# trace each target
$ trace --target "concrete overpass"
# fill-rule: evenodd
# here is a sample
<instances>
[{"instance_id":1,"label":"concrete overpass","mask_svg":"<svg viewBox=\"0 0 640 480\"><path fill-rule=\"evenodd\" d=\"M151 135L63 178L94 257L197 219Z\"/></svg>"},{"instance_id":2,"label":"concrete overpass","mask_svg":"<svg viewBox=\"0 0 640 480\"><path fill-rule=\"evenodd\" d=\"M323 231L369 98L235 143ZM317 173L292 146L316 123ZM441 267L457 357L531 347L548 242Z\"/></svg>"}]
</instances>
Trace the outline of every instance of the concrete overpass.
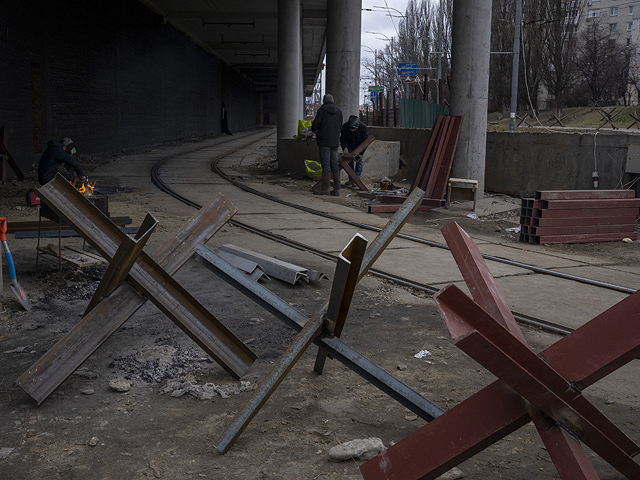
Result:
<instances>
[{"instance_id":1,"label":"concrete overpass","mask_svg":"<svg viewBox=\"0 0 640 480\"><path fill-rule=\"evenodd\" d=\"M0 79L0 125L5 125L5 143L24 170L37 161L50 138L71 137L76 143L81 157L126 151L130 149L205 135L246 130L258 125L277 125L280 138L295 135L298 119L303 117L305 95L309 95L326 62L326 91L332 94L345 117L358 112L360 64L361 0L245 0L238 2L211 0L115 0L108 2L70 1L37 3L0 0L0 62L4 73ZM482 155L482 169L469 167L466 160L453 166L456 176L483 177L488 73L488 46L491 0L461 0L455 3L453 77L451 111L469 118L462 133L459 151ZM467 150L467 138L478 144Z\"/></svg>"}]
</instances>

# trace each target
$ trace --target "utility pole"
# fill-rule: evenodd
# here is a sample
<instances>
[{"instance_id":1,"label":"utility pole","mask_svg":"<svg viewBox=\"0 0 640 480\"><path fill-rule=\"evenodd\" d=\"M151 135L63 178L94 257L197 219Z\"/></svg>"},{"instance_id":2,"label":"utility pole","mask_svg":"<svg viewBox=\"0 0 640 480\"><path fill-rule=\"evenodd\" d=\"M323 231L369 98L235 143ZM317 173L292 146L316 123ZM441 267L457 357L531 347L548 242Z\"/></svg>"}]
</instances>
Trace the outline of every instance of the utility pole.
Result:
<instances>
[{"instance_id":1,"label":"utility pole","mask_svg":"<svg viewBox=\"0 0 640 480\"><path fill-rule=\"evenodd\" d=\"M515 31L514 37L513 60L512 80L511 103L511 107L509 127L509 132L516 133L517 102L518 81L519 63L520 41L521 13L521 0L516 0L516 8Z\"/></svg>"}]
</instances>

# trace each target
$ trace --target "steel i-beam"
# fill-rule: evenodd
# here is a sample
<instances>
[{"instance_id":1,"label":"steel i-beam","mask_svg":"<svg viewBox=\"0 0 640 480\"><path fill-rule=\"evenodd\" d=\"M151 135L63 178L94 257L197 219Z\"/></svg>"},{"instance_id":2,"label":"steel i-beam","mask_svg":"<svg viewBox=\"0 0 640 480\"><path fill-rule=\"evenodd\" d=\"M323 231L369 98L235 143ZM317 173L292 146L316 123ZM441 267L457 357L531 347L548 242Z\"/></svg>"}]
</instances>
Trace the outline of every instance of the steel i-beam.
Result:
<instances>
[{"instance_id":1,"label":"steel i-beam","mask_svg":"<svg viewBox=\"0 0 640 480\"><path fill-rule=\"evenodd\" d=\"M40 404L51 393L67 378L114 332L146 302L146 298L128 283L124 282L107 298L98 303L81 321L23 374L17 379L17 384L22 388ZM191 218L177 233L174 237L158 248L151 257L157 265L161 266L166 275L173 275L191 256L196 245L207 242L238 210L220 193ZM112 227L107 223L105 227L109 234L88 219L102 215L102 225L109 220L99 211L84 217L92 231L92 237L102 237L105 242L111 243L113 236L122 234L116 226ZM50 192L52 197L62 196L68 198L67 202L90 203L78 198L64 187L64 183L69 184L62 178L57 178L44 187L46 196ZM59 192L56 187L62 184L64 188Z\"/></svg>"}]
</instances>

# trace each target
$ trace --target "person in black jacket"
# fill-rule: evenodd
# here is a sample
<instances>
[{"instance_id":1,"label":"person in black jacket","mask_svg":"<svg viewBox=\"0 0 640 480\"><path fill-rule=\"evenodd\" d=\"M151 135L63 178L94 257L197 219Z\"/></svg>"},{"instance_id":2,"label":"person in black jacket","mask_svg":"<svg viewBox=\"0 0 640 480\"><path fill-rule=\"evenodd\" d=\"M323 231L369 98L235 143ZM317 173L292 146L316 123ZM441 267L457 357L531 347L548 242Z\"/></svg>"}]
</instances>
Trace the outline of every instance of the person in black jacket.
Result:
<instances>
[{"instance_id":1,"label":"person in black jacket","mask_svg":"<svg viewBox=\"0 0 640 480\"><path fill-rule=\"evenodd\" d=\"M68 137L61 140L50 140L47 145L47 148L40 159L38 167L38 179L41 186L52 180L59 171L62 174L70 181L74 180L76 176L83 180L85 176L82 167L77 159L67 153L67 149L74 143Z\"/></svg>"},{"instance_id":2,"label":"person in black jacket","mask_svg":"<svg viewBox=\"0 0 640 480\"><path fill-rule=\"evenodd\" d=\"M344 153L348 153L354 150L369 137L367 126L355 115L351 115L348 121L344 123L341 130L340 143ZM354 157L354 161L349 162L350 167L359 178L361 178L363 167L363 156L366 149ZM355 183L350 179L344 186L355 186Z\"/></svg>"},{"instance_id":3,"label":"person in black jacket","mask_svg":"<svg viewBox=\"0 0 640 480\"><path fill-rule=\"evenodd\" d=\"M325 94L322 105L312 123L311 130L316 133L316 140L319 148L322 170L322 188L314 192L314 194L321 195L329 195L330 181L331 174L333 174L334 188L331 192L331 196L340 196L340 168L338 162L338 148L340 140L340 135L342 123L342 112L335 106L332 94Z\"/></svg>"}]
</instances>

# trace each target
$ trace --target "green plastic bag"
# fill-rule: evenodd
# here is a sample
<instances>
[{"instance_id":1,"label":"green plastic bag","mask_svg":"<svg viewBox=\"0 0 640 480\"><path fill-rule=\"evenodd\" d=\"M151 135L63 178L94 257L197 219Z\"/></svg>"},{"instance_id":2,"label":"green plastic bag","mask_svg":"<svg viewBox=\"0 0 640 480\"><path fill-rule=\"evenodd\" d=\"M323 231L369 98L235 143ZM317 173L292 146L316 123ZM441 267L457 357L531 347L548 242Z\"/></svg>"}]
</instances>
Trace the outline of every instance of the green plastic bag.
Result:
<instances>
[{"instance_id":1,"label":"green plastic bag","mask_svg":"<svg viewBox=\"0 0 640 480\"><path fill-rule=\"evenodd\" d=\"M306 172L308 176L312 179L316 176L321 176L322 174L322 168L320 163L316 161L310 160L305 160L304 163Z\"/></svg>"},{"instance_id":2,"label":"green plastic bag","mask_svg":"<svg viewBox=\"0 0 640 480\"><path fill-rule=\"evenodd\" d=\"M298 131L298 138L301 138L301 134L300 136L301 131L307 128L311 127L312 123L310 120L299 120L298 124L298 128L297 133Z\"/></svg>"}]
</instances>

